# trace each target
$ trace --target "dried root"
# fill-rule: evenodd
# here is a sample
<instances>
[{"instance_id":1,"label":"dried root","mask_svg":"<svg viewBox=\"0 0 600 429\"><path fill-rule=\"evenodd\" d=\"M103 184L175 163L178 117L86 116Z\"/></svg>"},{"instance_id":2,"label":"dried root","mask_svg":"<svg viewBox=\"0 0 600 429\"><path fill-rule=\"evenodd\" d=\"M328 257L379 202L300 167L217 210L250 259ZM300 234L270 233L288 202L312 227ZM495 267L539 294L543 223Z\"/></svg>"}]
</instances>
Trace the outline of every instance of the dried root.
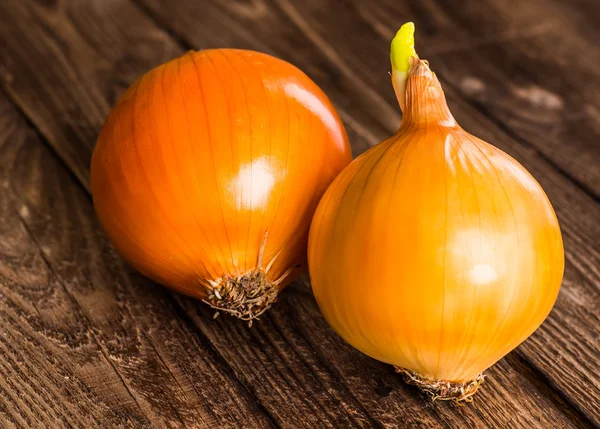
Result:
<instances>
[{"instance_id":1,"label":"dried root","mask_svg":"<svg viewBox=\"0 0 600 429\"><path fill-rule=\"evenodd\" d=\"M481 373L473 380L462 383L441 380L437 380L433 378L426 377L412 371L403 368L395 367L396 372L403 374L406 383L416 386L429 395L434 400L451 400L460 405L464 405L464 403L472 402L473 396L477 391L484 380L485 376Z\"/></svg>"},{"instance_id":2,"label":"dried root","mask_svg":"<svg viewBox=\"0 0 600 429\"><path fill-rule=\"evenodd\" d=\"M279 290L277 282L272 282L266 278L265 272L261 269L256 269L236 277L225 275L218 281L210 284L208 299L202 300L216 310L215 319L221 311L226 312L248 322L251 327L252 321L256 319L267 310L276 302Z\"/></svg>"}]
</instances>

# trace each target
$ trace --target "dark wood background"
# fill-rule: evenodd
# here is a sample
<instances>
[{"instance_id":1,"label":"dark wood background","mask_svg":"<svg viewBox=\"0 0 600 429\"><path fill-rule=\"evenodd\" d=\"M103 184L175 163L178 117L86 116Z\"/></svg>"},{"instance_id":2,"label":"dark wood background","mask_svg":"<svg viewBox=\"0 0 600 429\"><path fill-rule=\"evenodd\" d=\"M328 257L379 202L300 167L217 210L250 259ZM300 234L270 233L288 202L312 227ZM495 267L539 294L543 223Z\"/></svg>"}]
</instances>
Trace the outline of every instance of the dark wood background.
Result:
<instances>
[{"instance_id":1,"label":"dark wood background","mask_svg":"<svg viewBox=\"0 0 600 429\"><path fill-rule=\"evenodd\" d=\"M45 427L111 428L124 427L340 428L351 427L472 427L527 428L600 427L600 31L600 5L597 0L413 0L0 0L0 8L0 372L0 426L8 428ZM466 129L516 157L544 187L559 216L566 249L566 269L561 292L552 314L535 334L486 373L489 377L473 403L463 407L431 401L401 381L392 368L358 353L334 334L320 314L305 278L287 289L277 305L252 328L227 316L212 320L212 311L203 304L168 291L137 274L119 258L97 225L89 193L88 162L99 130L113 102L141 73L190 49L234 47L265 51L294 63L311 76L331 98L347 126L355 156L395 131L401 118L389 80L388 47L395 30L408 19L417 24L417 49L439 75L455 116Z\"/></svg>"}]
</instances>

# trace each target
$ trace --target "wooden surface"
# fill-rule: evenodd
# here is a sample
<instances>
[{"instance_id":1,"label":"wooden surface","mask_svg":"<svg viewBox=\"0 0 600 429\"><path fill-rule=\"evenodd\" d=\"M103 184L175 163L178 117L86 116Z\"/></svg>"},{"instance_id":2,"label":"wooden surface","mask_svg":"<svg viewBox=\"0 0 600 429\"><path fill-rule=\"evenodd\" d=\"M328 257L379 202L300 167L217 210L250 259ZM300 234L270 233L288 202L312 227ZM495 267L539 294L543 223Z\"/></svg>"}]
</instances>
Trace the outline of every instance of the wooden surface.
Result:
<instances>
[{"instance_id":1,"label":"wooden surface","mask_svg":"<svg viewBox=\"0 0 600 429\"><path fill-rule=\"evenodd\" d=\"M289 428L304 427L507 427L540 428L600 427L600 73L600 8L594 0L462 1L438 0L229 0L1 0L0 5L0 281L0 427L175 427ZM487 372L488 377L475 402L464 407L430 401L400 379L391 368L358 353L336 336L320 315L305 278L288 287L275 307L253 327L228 317L212 318L212 311L197 301L172 293L137 274L119 258L97 225L89 194L88 165L98 131L115 99L143 72L190 49L237 47L269 52L300 66L330 97L347 126L355 155L393 133L401 119L387 73L389 41L400 24L410 19L417 24L417 49L440 77L452 110L462 126L517 158L544 187L560 219L566 251L566 272L557 304L548 319L532 337Z\"/></svg>"}]
</instances>

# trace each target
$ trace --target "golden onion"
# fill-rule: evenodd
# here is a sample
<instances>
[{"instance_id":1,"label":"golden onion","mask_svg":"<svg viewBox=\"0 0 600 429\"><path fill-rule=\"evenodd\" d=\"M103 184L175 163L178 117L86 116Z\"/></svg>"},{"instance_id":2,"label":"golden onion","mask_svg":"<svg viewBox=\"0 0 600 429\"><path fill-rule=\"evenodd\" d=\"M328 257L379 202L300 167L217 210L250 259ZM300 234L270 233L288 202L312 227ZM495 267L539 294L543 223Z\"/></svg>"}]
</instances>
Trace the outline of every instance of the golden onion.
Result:
<instances>
[{"instance_id":1,"label":"golden onion","mask_svg":"<svg viewBox=\"0 0 600 429\"><path fill-rule=\"evenodd\" d=\"M267 309L277 298L278 292L305 266L307 239L311 218L321 196L333 179L352 158L343 125L325 94L303 73L291 64L263 53L231 49L218 49L189 53L149 71L130 87L111 112L101 132L92 157L91 184L94 205L104 229L121 255L145 275L173 289L203 300L215 308L251 321Z\"/></svg>"},{"instance_id":2,"label":"golden onion","mask_svg":"<svg viewBox=\"0 0 600 429\"><path fill-rule=\"evenodd\" d=\"M449 110L439 82L426 61L420 60L414 50L414 26L410 22L401 28L392 42L391 55L393 84L403 112L403 120L397 133L357 158L333 182L319 204L310 229L308 257L310 276L315 297L327 321L348 343L369 356L395 366L408 382L416 384L437 399L470 400L483 379L482 373L532 334L550 313L559 292L564 266L563 244L558 222L550 202L539 184L518 162L497 148L469 134L458 125Z\"/></svg>"}]
</instances>

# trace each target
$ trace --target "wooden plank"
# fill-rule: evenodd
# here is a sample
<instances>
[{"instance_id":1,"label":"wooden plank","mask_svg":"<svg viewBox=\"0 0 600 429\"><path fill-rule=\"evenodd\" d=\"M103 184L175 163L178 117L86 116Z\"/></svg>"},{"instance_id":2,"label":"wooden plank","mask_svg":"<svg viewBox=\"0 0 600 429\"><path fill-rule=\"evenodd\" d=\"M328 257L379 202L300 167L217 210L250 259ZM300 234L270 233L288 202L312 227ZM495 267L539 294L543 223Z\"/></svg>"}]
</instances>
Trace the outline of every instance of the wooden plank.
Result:
<instances>
[{"instance_id":1,"label":"wooden plank","mask_svg":"<svg viewBox=\"0 0 600 429\"><path fill-rule=\"evenodd\" d=\"M42 253L30 235L24 222L31 214L27 206L19 206L11 197L15 190L8 174L15 167L19 151L28 136L22 122L15 121L15 112L4 98L0 96L0 162L1 166L0 221L0 420L13 427L26 427L60 425L82 427L97 426L100 422L116 427L134 424L149 427L149 422L105 355L100 344L96 340L88 320L47 265Z\"/></svg>"},{"instance_id":2,"label":"wooden plank","mask_svg":"<svg viewBox=\"0 0 600 429\"><path fill-rule=\"evenodd\" d=\"M26 133L22 122L15 121L15 112L4 98L0 97L0 182L0 274L0 421L4 427L31 427L50 426L97 427L102 424L114 427L132 426L150 427L150 423L104 353L103 347L96 339L89 321L48 266L37 244L30 235L24 220L31 216L28 206L21 206L12 199L15 189L8 172L15 169L19 151L30 134Z\"/></svg>"},{"instance_id":3,"label":"wooden plank","mask_svg":"<svg viewBox=\"0 0 600 429\"><path fill-rule=\"evenodd\" d=\"M306 286L297 284L288 291L266 318L250 330L243 324L229 318L210 319L211 310L193 300L181 297L177 299L196 325L210 340L214 348L226 358L233 371L247 386L279 424L312 427L361 426L365 427L392 426L408 422L425 427L468 425L484 427L492 422L505 426L528 427L538 425L570 427L584 425L568 408L562 409L560 400L521 363L505 361L490 371L490 381L473 407L455 408L446 404L431 404L401 382L390 368L363 356L343 343L327 326ZM68 164L82 162L79 158L68 156L79 148L91 147L84 134L72 135L70 140L62 139L72 131L69 113L83 96L76 93L83 90L92 100L81 108L79 128L92 129L100 126L87 105L108 105L124 80L148 67L147 61L131 61L136 52L154 52L165 43L164 51L174 53L180 52L148 20L125 3L112 1L94 4L97 9L92 10L86 5L70 5L66 11L52 9L51 20L36 11L39 6L9 4L9 20L2 26L17 34L24 26L32 33L31 40L10 41L7 71L14 77L11 82L4 81L5 87ZM83 66L69 57L73 42L68 35L49 42L35 35L37 27L50 28L54 35L54 27L72 28L80 15L111 28L111 56L89 47L78 51L88 61ZM78 87L69 86L70 80L54 70L48 73L49 78L34 76L42 60L23 59L17 47L25 50L33 42L63 47L55 53L59 64L72 64L78 77ZM373 140L370 126L362 124L362 141ZM110 64L116 59L130 65L126 73ZM87 164L73 165L73 170L86 177ZM139 34L154 35L141 43L130 43ZM61 93L62 105L51 105L57 95ZM94 88L104 87L105 93L97 95ZM361 102L352 101L352 105L364 109ZM49 104L58 110L49 116ZM331 73L342 73L334 66L330 66ZM129 28L136 28L135 34L128 34ZM234 31L221 29L220 35ZM37 46L42 53L48 48ZM504 410L519 410L509 414ZM346 113L348 119L355 114Z\"/></svg>"},{"instance_id":4,"label":"wooden plank","mask_svg":"<svg viewBox=\"0 0 600 429\"><path fill-rule=\"evenodd\" d=\"M600 228L596 225L600 215L599 205L553 166L560 160L547 161L551 154L538 152L538 147L525 146L511 134L477 110L457 91L445 84L454 112L462 125L514 156L528 168L546 189L556 209L562 225L567 253L567 262L564 286L554 311L545 325L517 351L550 381L573 407L589 419L600 425L600 418L596 411L600 406L600 376L597 370L597 358L600 354L600 326L597 310L600 304L599 250L596 244L600 239ZM361 101L363 117L370 117L374 111L391 133L394 128L385 122L394 122L393 115L383 115L388 110L374 104L379 102L365 87L376 91L390 107L396 104L388 77L382 70L388 70L388 42L362 16L331 7L331 2L316 0L303 2L301 8L287 0L277 0L275 8L262 1L253 2L253 7L242 8L236 3L215 2L201 7L192 2L179 1L176 7L166 7L158 0L143 0L144 4L160 20L191 46L198 47L215 44L210 34L224 34L223 23L231 27L226 43L245 47L244 34L249 33L262 42L261 47L300 65L325 89L341 112L345 112L345 94L342 98L321 75L335 69L335 76L356 88L355 97ZM434 33L436 19L442 22L445 33L437 33L432 43L438 46L462 30L443 14L435 12L441 7L430 1L411 5L415 9L427 5L428 16L419 15L423 27ZM292 26L305 34L304 55L296 56L296 47L304 43L289 36ZM385 14L396 22L407 20L400 11L385 10ZM539 20L539 9L528 14L523 11L521 20ZM311 73L311 61L315 57L322 66L321 73ZM472 34L462 32L461 41L466 42ZM424 57L428 57L428 45L420 49ZM594 172L594 165L586 165L582 169ZM522 37L511 27L511 37ZM347 113L342 116L356 118L356 113ZM479 19L480 12L469 15L474 19ZM398 2L390 2L394 7L401 8ZM442 66L441 79L445 82ZM366 3L356 2L365 8ZM569 168L564 163L560 169ZM559 359L562 365L554 365Z\"/></svg>"},{"instance_id":5,"label":"wooden plank","mask_svg":"<svg viewBox=\"0 0 600 429\"><path fill-rule=\"evenodd\" d=\"M270 427L270 422L204 339L198 338L192 326L179 316L170 295L126 267L109 245L97 224L90 198L4 98L0 96L0 162L2 166L0 204L0 314L0 420L19 427L261 427Z\"/></svg>"}]
</instances>

